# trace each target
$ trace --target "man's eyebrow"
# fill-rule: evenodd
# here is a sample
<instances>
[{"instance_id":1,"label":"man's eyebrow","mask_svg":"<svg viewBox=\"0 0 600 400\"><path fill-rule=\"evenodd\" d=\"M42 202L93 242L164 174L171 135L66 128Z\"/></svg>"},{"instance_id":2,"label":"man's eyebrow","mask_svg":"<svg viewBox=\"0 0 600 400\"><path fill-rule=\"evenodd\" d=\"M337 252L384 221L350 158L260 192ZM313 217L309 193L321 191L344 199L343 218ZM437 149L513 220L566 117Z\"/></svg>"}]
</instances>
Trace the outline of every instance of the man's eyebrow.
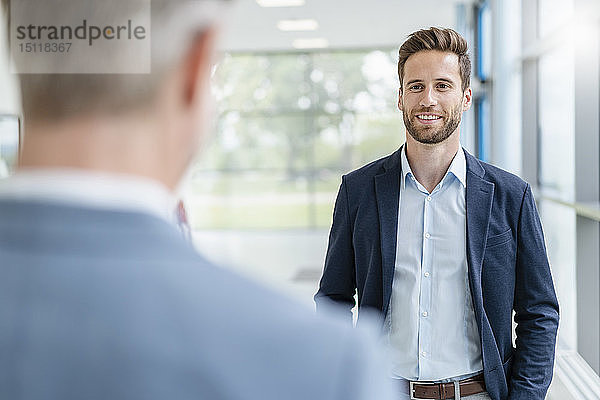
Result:
<instances>
[{"instance_id":1,"label":"man's eyebrow","mask_svg":"<svg viewBox=\"0 0 600 400\"><path fill-rule=\"evenodd\" d=\"M444 82L448 83L452 85L455 85L455 83L452 79L448 78L441 77L439 78L438 78L433 79L437 82ZM415 83L421 83L424 81L420 79L414 79L409 81L404 85L409 86Z\"/></svg>"},{"instance_id":2,"label":"man's eyebrow","mask_svg":"<svg viewBox=\"0 0 600 400\"><path fill-rule=\"evenodd\" d=\"M435 78L434 80L437 82L447 82L453 85L454 85L454 81L452 79L448 78ZM421 79L413 79L407 82L406 81L406 86L412 85L414 83L421 83L424 81Z\"/></svg>"},{"instance_id":3,"label":"man's eyebrow","mask_svg":"<svg viewBox=\"0 0 600 400\"><path fill-rule=\"evenodd\" d=\"M406 86L408 86L414 83L420 83L423 81L419 79L414 79L412 80L411 80L407 82L406 81Z\"/></svg>"}]
</instances>

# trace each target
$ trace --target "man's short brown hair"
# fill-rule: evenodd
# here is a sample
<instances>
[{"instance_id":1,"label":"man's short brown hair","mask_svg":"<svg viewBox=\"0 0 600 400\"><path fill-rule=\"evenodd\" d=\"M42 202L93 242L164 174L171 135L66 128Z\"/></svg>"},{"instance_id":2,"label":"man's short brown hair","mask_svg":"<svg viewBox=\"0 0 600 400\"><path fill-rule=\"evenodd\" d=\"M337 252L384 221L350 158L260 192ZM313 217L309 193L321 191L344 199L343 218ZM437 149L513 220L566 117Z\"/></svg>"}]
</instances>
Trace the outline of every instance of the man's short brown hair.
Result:
<instances>
[{"instance_id":1,"label":"man's short brown hair","mask_svg":"<svg viewBox=\"0 0 600 400\"><path fill-rule=\"evenodd\" d=\"M407 40L402 45L399 50L398 71L401 88L403 81L404 67L407 60L410 56L420 51L429 50L434 50L446 52L452 52L458 56L459 67L463 93L470 85L471 63L468 53L468 45L466 40L458 33L452 29L432 27L428 29L419 30L409 35Z\"/></svg>"}]
</instances>

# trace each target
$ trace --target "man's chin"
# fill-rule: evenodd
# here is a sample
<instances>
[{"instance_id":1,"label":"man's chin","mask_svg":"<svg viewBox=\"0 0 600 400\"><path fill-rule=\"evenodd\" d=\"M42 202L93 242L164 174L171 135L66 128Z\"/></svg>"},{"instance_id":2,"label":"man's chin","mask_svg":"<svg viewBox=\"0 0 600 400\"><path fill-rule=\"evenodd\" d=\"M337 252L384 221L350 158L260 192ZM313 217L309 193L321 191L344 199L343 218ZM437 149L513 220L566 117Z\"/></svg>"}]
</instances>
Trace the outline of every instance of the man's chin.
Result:
<instances>
[{"instance_id":1,"label":"man's chin","mask_svg":"<svg viewBox=\"0 0 600 400\"><path fill-rule=\"evenodd\" d=\"M435 145L443 142L449 138L451 136L448 136L444 138L440 138L437 134L439 132L427 132L427 134L414 134L409 132L409 135L416 141L424 145ZM427 130L430 131L432 130Z\"/></svg>"}]
</instances>

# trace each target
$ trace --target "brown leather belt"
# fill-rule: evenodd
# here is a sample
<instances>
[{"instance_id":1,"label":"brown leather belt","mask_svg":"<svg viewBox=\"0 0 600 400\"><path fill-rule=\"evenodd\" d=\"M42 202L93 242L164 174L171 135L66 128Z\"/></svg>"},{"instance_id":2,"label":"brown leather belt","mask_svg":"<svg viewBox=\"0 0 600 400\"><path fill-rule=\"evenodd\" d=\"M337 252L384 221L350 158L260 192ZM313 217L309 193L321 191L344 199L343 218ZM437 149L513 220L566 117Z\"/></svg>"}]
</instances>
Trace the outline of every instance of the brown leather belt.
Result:
<instances>
[{"instance_id":1,"label":"brown leather belt","mask_svg":"<svg viewBox=\"0 0 600 400\"><path fill-rule=\"evenodd\" d=\"M422 382L417 382L411 381L409 384L410 396L411 400L418 399L436 399L441 400L450 399L454 399L455 390L453 382L442 383ZM459 381L460 392L460 396L467 396L481 393L486 391L483 373L479 375Z\"/></svg>"}]
</instances>

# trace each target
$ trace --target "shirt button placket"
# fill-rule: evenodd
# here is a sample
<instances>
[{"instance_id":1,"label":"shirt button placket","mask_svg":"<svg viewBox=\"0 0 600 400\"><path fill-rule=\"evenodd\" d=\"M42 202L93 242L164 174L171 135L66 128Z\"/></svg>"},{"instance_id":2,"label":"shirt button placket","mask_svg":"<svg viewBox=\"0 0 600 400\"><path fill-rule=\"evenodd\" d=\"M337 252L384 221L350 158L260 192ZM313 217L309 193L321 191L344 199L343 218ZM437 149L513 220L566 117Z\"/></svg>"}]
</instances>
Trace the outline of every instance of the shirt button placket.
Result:
<instances>
[{"instance_id":1,"label":"shirt button placket","mask_svg":"<svg viewBox=\"0 0 600 400\"><path fill-rule=\"evenodd\" d=\"M420 354L422 359L419 369L420 373L428 374L430 367L428 364L427 359L431 357L430 347L432 338L430 318L429 314L432 285L432 279L421 279L421 295L419 301L420 320L419 329ZM423 277L430 278L430 272L424 269L430 270L432 265L432 258L431 260L433 242L431 239L433 226L430 216L432 212L432 198L429 194L424 197L424 232L422 260L422 265Z\"/></svg>"}]
</instances>

